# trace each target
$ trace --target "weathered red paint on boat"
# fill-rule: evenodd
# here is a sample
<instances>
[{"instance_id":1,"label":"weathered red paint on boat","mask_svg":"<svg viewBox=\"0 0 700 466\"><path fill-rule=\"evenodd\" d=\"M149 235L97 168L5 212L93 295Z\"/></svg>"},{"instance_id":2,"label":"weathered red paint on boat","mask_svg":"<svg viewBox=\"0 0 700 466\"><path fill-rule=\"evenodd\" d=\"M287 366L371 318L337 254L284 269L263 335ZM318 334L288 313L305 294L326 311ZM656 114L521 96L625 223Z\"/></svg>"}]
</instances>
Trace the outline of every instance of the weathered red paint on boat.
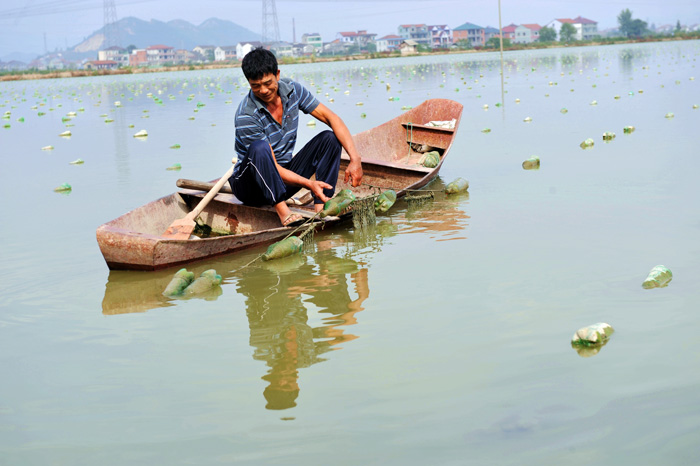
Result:
<instances>
[{"instance_id":1,"label":"weathered red paint on boat","mask_svg":"<svg viewBox=\"0 0 700 466\"><path fill-rule=\"evenodd\" d=\"M272 208L255 208L242 205L232 194L219 193L204 210L200 217L213 228L238 233L231 235L200 239L176 240L164 239L161 235L173 221L185 216L207 192L184 189L135 209L99 227L96 234L101 251L110 269L156 270L233 252L244 248L271 243L289 234L292 229L280 226L278 217ZM349 159L344 151L336 190L348 187L360 198L377 192L370 185L395 190L400 198L409 190L421 188L434 179L451 147L459 125L463 106L451 100L432 99L386 123L352 137L362 158L364 175L363 186L353 188L344 182L344 170ZM410 151L408 141L434 146L443 152L438 166L430 169L417 164L423 154ZM455 130L424 126L429 121L442 121L456 119ZM313 216L313 209L310 205L302 208L292 208L307 218Z\"/></svg>"}]
</instances>

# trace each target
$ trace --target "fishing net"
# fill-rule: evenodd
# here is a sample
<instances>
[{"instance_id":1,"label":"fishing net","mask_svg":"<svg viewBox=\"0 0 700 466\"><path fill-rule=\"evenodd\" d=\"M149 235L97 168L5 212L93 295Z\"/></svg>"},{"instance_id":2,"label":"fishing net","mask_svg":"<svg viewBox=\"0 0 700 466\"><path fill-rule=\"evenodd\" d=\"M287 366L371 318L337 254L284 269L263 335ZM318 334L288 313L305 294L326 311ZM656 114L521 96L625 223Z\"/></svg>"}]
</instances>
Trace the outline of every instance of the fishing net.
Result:
<instances>
[{"instance_id":1,"label":"fishing net","mask_svg":"<svg viewBox=\"0 0 700 466\"><path fill-rule=\"evenodd\" d=\"M416 192L406 195L404 199L410 207L421 205L425 203L434 199L434 195L432 191L426 191L424 192Z\"/></svg>"},{"instance_id":2,"label":"fishing net","mask_svg":"<svg viewBox=\"0 0 700 466\"><path fill-rule=\"evenodd\" d=\"M460 177L456 179L447 185L445 189L445 194L454 194L459 193L465 191L470 187L468 181Z\"/></svg>"},{"instance_id":3,"label":"fishing net","mask_svg":"<svg viewBox=\"0 0 700 466\"><path fill-rule=\"evenodd\" d=\"M376 223L375 204L375 200L376 196L368 196L368 197L357 199L353 204L353 209L352 213L353 225L355 229L364 229Z\"/></svg>"},{"instance_id":4,"label":"fishing net","mask_svg":"<svg viewBox=\"0 0 700 466\"><path fill-rule=\"evenodd\" d=\"M304 242L296 236L291 236L269 246L265 254L262 255L262 260L267 261L289 256L293 254L301 252Z\"/></svg>"},{"instance_id":5,"label":"fishing net","mask_svg":"<svg viewBox=\"0 0 700 466\"><path fill-rule=\"evenodd\" d=\"M437 167L440 161L440 154L436 151L426 152L423 159L422 165L427 168L433 168Z\"/></svg>"},{"instance_id":6,"label":"fishing net","mask_svg":"<svg viewBox=\"0 0 700 466\"><path fill-rule=\"evenodd\" d=\"M316 224L312 223L308 228L299 235L299 237L302 241L303 244L302 249L305 253L311 253L314 247L315 227Z\"/></svg>"},{"instance_id":7,"label":"fishing net","mask_svg":"<svg viewBox=\"0 0 700 466\"><path fill-rule=\"evenodd\" d=\"M184 267L177 272L175 274L169 283L164 290L163 295L168 296L174 296L181 295L185 289L193 282L194 278L194 273L187 271Z\"/></svg>"},{"instance_id":8,"label":"fishing net","mask_svg":"<svg viewBox=\"0 0 700 466\"><path fill-rule=\"evenodd\" d=\"M186 296L190 296L204 293L221 284L222 278L213 268L205 271L187 287L185 289L183 294Z\"/></svg>"},{"instance_id":9,"label":"fishing net","mask_svg":"<svg viewBox=\"0 0 700 466\"><path fill-rule=\"evenodd\" d=\"M394 204L396 202L397 196L396 192L392 190L386 190L377 197L374 203L374 207L377 212L384 213L388 211Z\"/></svg>"}]
</instances>

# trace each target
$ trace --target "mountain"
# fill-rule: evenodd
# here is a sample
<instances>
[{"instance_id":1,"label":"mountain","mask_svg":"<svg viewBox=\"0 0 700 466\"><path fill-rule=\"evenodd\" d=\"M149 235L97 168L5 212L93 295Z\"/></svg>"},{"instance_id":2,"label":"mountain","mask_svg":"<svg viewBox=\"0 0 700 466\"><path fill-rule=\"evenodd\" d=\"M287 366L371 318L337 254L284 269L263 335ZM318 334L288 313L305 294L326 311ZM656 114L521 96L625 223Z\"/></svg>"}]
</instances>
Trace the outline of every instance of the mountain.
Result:
<instances>
[{"instance_id":1,"label":"mountain","mask_svg":"<svg viewBox=\"0 0 700 466\"><path fill-rule=\"evenodd\" d=\"M232 46L242 41L260 40L260 35L230 21L215 18L211 18L196 26L184 20L175 20L164 22L153 19L146 21L133 17L119 19L115 24L119 37L119 45L126 48L129 44L141 48L161 44L171 46L177 49L184 49L191 50L198 45ZM104 28L100 28L89 36L83 41L70 49L68 55L75 59L79 58L96 58L97 51L105 47Z\"/></svg>"}]
</instances>

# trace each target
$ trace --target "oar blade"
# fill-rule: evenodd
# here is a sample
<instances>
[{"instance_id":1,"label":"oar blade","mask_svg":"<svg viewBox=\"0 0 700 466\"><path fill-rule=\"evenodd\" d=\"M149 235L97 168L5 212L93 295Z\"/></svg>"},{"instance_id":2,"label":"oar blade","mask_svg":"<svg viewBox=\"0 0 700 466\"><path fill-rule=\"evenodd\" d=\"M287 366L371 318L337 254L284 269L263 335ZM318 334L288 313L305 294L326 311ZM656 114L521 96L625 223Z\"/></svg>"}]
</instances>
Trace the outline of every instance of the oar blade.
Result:
<instances>
[{"instance_id":1,"label":"oar blade","mask_svg":"<svg viewBox=\"0 0 700 466\"><path fill-rule=\"evenodd\" d=\"M174 221L163 234L162 238L166 239L177 240L188 240L195 228L195 221L185 218Z\"/></svg>"}]
</instances>

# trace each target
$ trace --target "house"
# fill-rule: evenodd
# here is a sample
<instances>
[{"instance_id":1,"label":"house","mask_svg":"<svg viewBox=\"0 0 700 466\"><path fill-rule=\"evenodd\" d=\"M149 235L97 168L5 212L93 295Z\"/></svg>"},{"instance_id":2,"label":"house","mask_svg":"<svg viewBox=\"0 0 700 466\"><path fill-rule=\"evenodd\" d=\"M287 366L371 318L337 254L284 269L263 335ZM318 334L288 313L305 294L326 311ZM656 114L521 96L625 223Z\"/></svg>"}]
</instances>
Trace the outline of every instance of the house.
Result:
<instances>
[{"instance_id":1,"label":"house","mask_svg":"<svg viewBox=\"0 0 700 466\"><path fill-rule=\"evenodd\" d=\"M580 25L577 29L581 34L581 40L591 40L600 35L598 34L597 23L598 22L579 16L572 21L575 26Z\"/></svg>"},{"instance_id":2,"label":"house","mask_svg":"<svg viewBox=\"0 0 700 466\"><path fill-rule=\"evenodd\" d=\"M293 57L293 44L284 41L274 42L276 43L269 44L269 48L278 58L283 57Z\"/></svg>"},{"instance_id":3,"label":"house","mask_svg":"<svg viewBox=\"0 0 700 466\"><path fill-rule=\"evenodd\" d=\"M323 44L321 44L321 49L318 49L313 45L305 43L296 43L292 45L292 55L295 57L309 56L319 52L322 50Z\"/></svg>"},{"instance_id":4,"label":"house","mask_svg":"<svg viewBox=\"0 0 700 466\"><path fill-rule=\"evenodd\" d=\"M214 61L231 61L236 59L237 53L236 46L219 46L214 49Z\"/></svg>"},{"instance_id":5,"label":"house","mask_svg":"<svg viewBox=\"0 0 700 466\"><path fill-rule=\"evenodd\" d=\"M121 66L129 66L129 54L127 50L121 47L117 46L113 46L103 50L98 51L98 61L105 61L110 60L115 61Z\"/></svg>"},{"instance_id":6,"label":"house","mask_svg":"<svg viewBox=\"0 0 700 466\"><path fill-rule=\"evenodd\" d=\"M421 45L430 46L431 40L431 34L427 25L423 24L403 24L398 27L398 35L406 40L412 40Z\"/></svg>"},{"instance_id":7,"label":"house","mask_svg":"<svg viewBox=\"0 0 700 466\"><path fill-rule=\"evenodd\" d=\"M485 29L482 27L472 23L467 22L458 27L453 29L453 39L454 43L461 41L467 41L472 47L479 46L483 46L485 43Z\"/></svg>"},{"instance_id":8,"label":"house","mask_svg":"<svg viewBox=\"0 0 700 466\"><path fill-rule=\"evenodd\" d=\"M504 39L510 39L512 42L515 38L515 31L517 27L517 25L513 23L511 23L511 24L507 26L502 28L503 34Z\"/></svg>"},{"instance_id":9,"label":"house","mask_svg":"<svg viewBox=\"0 0 700 466\"><path fill-rule=\"evenodd\" d=\"M147 56L146 49L134 49L129 56L129 67L142 67L148 65L148 60Z\"/></svg>"},{"instance_id":10,"label":"house","mask_svg":"<svg viewBox=\"0 0 700 466\"><path fill-rule=\"evenodd\" d=\"M240 62L245 56L245 55L254 49L262 46L262 43L258 41L250 41L248 42L239 42L236 46L236 57Z\"/></svg>"},{"instance_id":11,"label":"house","mask_svg":"<svg viewBox=\"0 0 700 466\"><path fill-rule=\"evenodd\" d=\"M488 26L484 28L484 38L485 42L487 42L493 37L499 37L499 29L492 27Z\"/></svg>"},{"instance_id":12,"label":"house","mask_svg":"<svg viewBox=\"0 0 700 466\"><path fill-rule=\"evenodd\" d=\"M116 69L119 67L119 63L113 60L97 60L93 61L88 61L85 65L85 69L92 70L107 70Z\"/></svg>"},{"instance_id":13,"label":"house","mask_svg":"<svg viewBox=\"0 0 700 466\"><path fill-rule=\"evenodd\" d=\"M200 55L194 52L183 49L176 49L174 55L174 61L180 64L185 63L189 63L197 60Z\"/></svg>"},{"instance_id":14,"label":"house","mask_svg":"<svg viewBox=\"0 0 700 466\"><path fill-rule=\"evenodd\" d=\"M198 54L199 54L206 60L210 58L210 54L212 57L217 46L209 45L199 45L195 47L194 47L192 51Z\"/></svg>"},{"instance_id":15,"label":"house","mask_svg":"<svg viewBox=\"0 0 700 466\"><path fill-rule=\"evenodd\" d=\"M430 34L431 40L430 44L431 48L446 48L452 45L453 38L451 29L446 25L433 25L428 27Z\"/></svg>"},{"instance_id":16,"label":"house","mask_svg":"<svg viewBox=\"0 0 700 466\"><path fill-rule=\"evenodd\" d=\"M567 23L572 25L576 31L573 37L576 40L589 40L599 35L596 22L579 16L578 18L574 19L563 18L555 19L546 24L547 27L555 29L560 41L561 37L560 33L562 25Z\"/></svg>"},{"instance_id":17,"label":"house","mask_svg":"<svg viewBox=\"0 0 700 466\"><path fill-rule=\"evenodd\" d=\"M534 24L522 24L517 26L514 32L514 37L513 42L518 43L531 43L539 39L539 33L541 26Z\"/></svg>"},{"instance_id":18,"label":"house","mask_svg":"<svg viewBox=\"0 0 700 466\"><path fill-rule=\"evenodd\" d=\"M146 48L146 52L147 60L149 66L161 66L167 63L173 63L175 60L175 53L174 48L169 46L163 45L153 45Z\"/></svg>"},{"instance_id":19,"label":"house","mask_svg":"<svg viewBox=\"0 0 700 466\"><path fill-rule=\"evenodd\" d=\"M27 64L20 61L12 60L8 62L0 62L0 70L7 71L19 71L27 69Z\"/></svg>"},{"instance_id":20,"label":"house","mask_svg":"<svg viewBox=\"0 0 700 466\"><path fill-rule=\"evenodd\" d=\"M389 52L398 51L400 44L404 39L397 35L388 35L376 40L377 52Z\"/></svg>"},{"instance_id":21,"label":"house","mask_svg":"<svg viewBox=\"0 0 700 466\"><path fill-rule=\"evenodd\" d=\"M318 33L304 33L301 38L301 43L313 46L315 49L319 50L323 48L323 43L321 35Z\"/></svg>"},{"instance_id":22,"label":"house","mask_svg":"<svg viewBox=\"0 0 700 466\"><path fill-rule=\"evenodd\" d=\"M345 54L347 49L347 44L343 43L340 39L334 39L336 40L326 43L324 43L323 48L323 53L330 55L336 55Z\"/></svg>"},{"instance_id":23,"label":"house","mask_svg":"<svg viewBox=\"0 0 700 466\"><path fill-rule=\"evenodd\" d=\"M356 32L339 32L337 35L337 39L341 41L343 44L347 44L348 46L357 45L361 50L366 48L368 43L374 43L374 39L377 34L375 33L369 33L365 30L360 30Z\"/></svg>"},{"instance_id":24,"label":"house","mask_svg":"<svg viewBox=\"0 0 700 466\"><path fill-rule=\"evenodd\" d=\"M411 39L407 39L402 41L399 46L400 51L402 56L417 54L418 52L418 45L419 45L417 41Z\"/></svg>"}]
</instances>

